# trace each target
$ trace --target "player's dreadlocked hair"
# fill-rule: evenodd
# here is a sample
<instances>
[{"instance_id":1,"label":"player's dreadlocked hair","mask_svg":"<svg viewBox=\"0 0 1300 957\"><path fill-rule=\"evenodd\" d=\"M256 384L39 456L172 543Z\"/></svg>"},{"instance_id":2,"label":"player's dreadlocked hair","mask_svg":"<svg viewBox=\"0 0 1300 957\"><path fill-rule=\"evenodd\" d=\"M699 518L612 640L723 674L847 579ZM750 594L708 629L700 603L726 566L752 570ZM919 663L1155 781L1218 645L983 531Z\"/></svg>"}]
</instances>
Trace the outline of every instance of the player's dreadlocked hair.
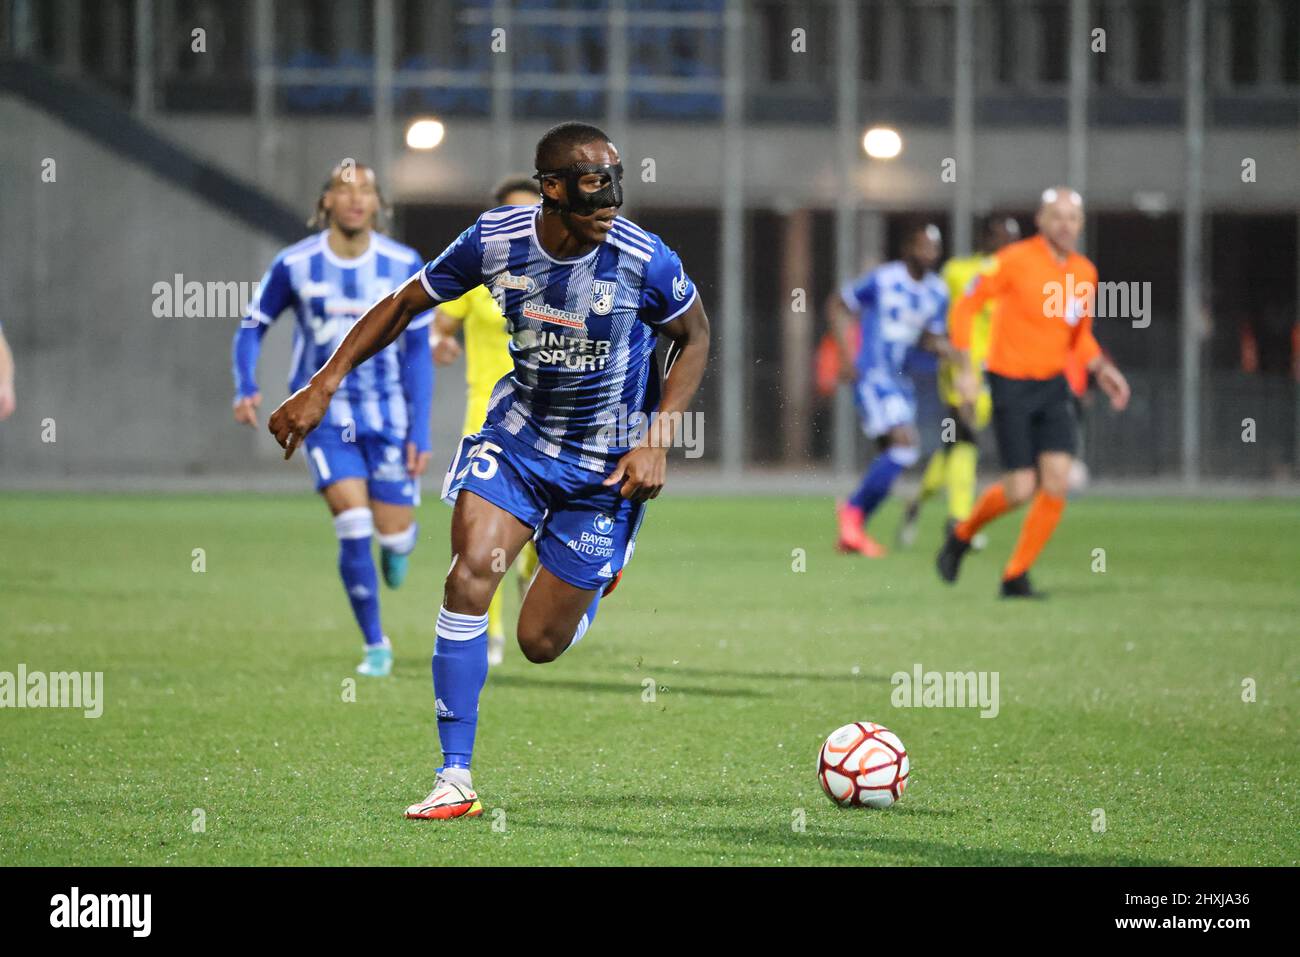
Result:
<instances>
[{"instance_id":1,"label":"player's dreadlocked hair","mask_svg":"<svg viewBox=\"0 0 1300 957\"><path fill-rule=\"evenodd\" d=\"M534 194L539 193L537 181L531 177L520 174L516 174L507 177L498 183L493 191L492 196L498 206L503 205L507 196L514 192L524 192Z\"/></svg>"},{"instance_id":2,"label":"player's dreadlocked hair","mask_svg":"<svg viewBox=\"0 0 1300 957\"><path fill-rule=\"evenodd\" d=\"M374 231L383 232L390 211L378 182L377 173L368 164L345 160L334 167L320 189L313 214L307 222L308 228L316 230L329 228L329 214L324 205L325 196L333 186L335 179L342 177L348 170L354 177L360 170L369 170L374 175L374 182L378 205L371 227Z\"/></svg>"},{"instance_id":3,"label":"player's dreadlocked hair","mask_svg":"<svg viewBox=\"0 0 1300 957\"><path fill-rule=\"evenodd\" d=\"M559 168L568 165L570 155L575 147L592 142L609 142L608 136L599 128L592 125L574 121L569 121L555 126L546 132L538 142L535 154L535 168L539 170Z\"/></svg>"}]
</instances>

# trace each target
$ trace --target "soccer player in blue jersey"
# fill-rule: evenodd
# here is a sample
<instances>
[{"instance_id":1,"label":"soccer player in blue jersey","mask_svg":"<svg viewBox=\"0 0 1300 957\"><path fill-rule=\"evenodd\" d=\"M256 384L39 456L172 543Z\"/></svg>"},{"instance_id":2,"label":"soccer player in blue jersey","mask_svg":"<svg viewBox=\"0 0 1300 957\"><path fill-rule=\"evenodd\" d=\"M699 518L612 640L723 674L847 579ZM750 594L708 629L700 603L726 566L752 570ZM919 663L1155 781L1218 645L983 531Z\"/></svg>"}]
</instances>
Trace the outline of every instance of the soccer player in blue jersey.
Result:
<instances>
[{"instance_id":1,"label":"soccer player in blue jersey","mask_svg":"<svg viewBox=\"0 0 1300 957\"><path fill-rule=\"evenodd\" d=\"M866 531L865 524L886 497L897 477L919 458L919 438L915 429L916 399L913 385L903 368L910 348L918 346L957 363L959 355L946 339L945 324L948 299L946 285L933 271L941 252L941 235L937 227L927 223L912 225L904 236L901 259L880 265L832 296L828 306L830 320L855 385L855 399L864 432L880 449L854 493L838 507L839 538L837 547L844 552L882 558L886 549ZM853 353L851 330L855 324L860 328L857 352L851 365L847 360ZM960 388L971 390L968 371L959 376Z\"/></svg>"},{"instance_id":2,"label":"soccer player in blue jersey","mask_svg":"<svg viewBox=\"0 0 1300 957\"><path fill-rule=\"evenodd\" d=\"M443 762L429 796L405 811L409 818L440 820L483 813L469 774L480 694L487 672L487 608L498 583L526 541L535 539L541 566L524 598L516 632L523 654L533 663L551 662L585 635L600 602L630 558L647 501L657 496L665 483L666 451L703 375L709 350L709 326L699 295L677 256L661 239L616 214L623 198L620 154L600 129L567 122L549 130L538 143L535 160L542 205L504 207L484 213L418 276L365 313L322 369L272 415L268 426L289 457L320 422L342 381L401 335L415 315L484 283L492 291L509 323L514 368L495 388L484 428L463 440L447 474L443 496L454 503L451 534L452 558L438 619L432 671ZM662 382L654 350L659 335L671 343Z\"/></svg>"},{"instance_id":3,"label":"soccer player in blue jersey","mask_svg":"<svg viewBox=\"0 0 1300 957\"><path fill-rule=\"evenodd\" d=\"M372 678L391 674L392 646L381 625L378 580L371 543L377 532L385 582L394 589L402 583L418 533L413 507L419 504L419 478L429 462L433 368L427 328L433 312L423 310L364 367L336 383L320 425L304 445L316 488L330 509L339 545L338 570L365 643L365 657L356 672ZM254 374L262 340L270 325L289 308L296 318L289 389L300 390L325 363L367 308L413 277L423 264L419 253L382 235L375 227L383 205L373 169L350 163L336 167L321 192L312 224L323 230L279 252L267 271L234 339L235 420L255 427L260 395Z\"/></svg>"}]
</instances>

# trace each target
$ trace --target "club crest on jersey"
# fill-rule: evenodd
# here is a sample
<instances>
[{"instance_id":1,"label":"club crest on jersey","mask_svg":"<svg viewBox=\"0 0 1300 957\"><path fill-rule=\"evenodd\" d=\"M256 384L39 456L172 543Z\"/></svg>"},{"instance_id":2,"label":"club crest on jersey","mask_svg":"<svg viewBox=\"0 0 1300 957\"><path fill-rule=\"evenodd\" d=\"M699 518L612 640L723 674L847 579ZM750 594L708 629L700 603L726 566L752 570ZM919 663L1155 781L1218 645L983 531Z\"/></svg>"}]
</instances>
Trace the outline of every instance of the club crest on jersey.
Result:
<instances>
[{"instance_id":1,"label":"club crest on jersey","mask_svg":"<svg viewBox=\"0 0 1300 957\"><path fill-rule=\"evenodd\" d=\"M593 526L599 534L606 535L610 534L614 526L614 522L613 518L605 514L599 514L593 521Z\"/></svg>"},{"instance_id":2,"label":"club crest on jersey","mask_svg":"<svg viewBox=\"0 0 1300 957\"><path fill-rule=\"evenodd\" d=\"M501 288L533 292L537 286L535 280L527 276L513 276L508 271L497 275L493 281L493 285Z\"/></svg>"},{"instance_id":3,"label":"club crest on jersey","mask_svg":"<svg viewBox=\"0 0 1300 957\"><path fill-rule=\"evenodd\" d=\"M613 308L616 289L616 283L611 281L593 281L592 285L593 293L593 300L591 306L591 313L602 316L609 314Z\"/></svg>"},{"instance_id":4,"label":"club crest on jersey","mask_svg":"<svg viewBox=\"0 0 1300 957\"><path fill-rule=\"evenodd\" d=\"M685 299L689 287L689 283L683 272L673 279L672 287L674 298L680 301Z\"/></svg>"},{"instance_id":5,"label":"club crest on jersey","mask_svg":"<svg viewBox=\"0 0 1300 957\"><path fill-rule=\"evenodd\" d=\"M542 303L529 302L523 305L521 313L524 318L561 325L566 327L585 330L585 323L582 317L576 313L568 311Z\"/></svg>"}]
</instances>

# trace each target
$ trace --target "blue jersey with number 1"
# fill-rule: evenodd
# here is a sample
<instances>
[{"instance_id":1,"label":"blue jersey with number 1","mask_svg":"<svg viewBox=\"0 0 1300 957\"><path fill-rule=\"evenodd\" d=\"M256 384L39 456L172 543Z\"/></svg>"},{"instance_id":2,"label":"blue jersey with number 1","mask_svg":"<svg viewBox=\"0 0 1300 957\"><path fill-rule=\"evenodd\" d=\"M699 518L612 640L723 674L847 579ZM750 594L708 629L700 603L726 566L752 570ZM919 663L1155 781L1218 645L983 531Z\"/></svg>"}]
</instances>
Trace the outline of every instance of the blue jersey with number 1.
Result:
<instances>
[{"instance_id":1,"label":"blue jersey with number 1","mask_svg":"<svg viewBox=\"0 0 1300 957\"><path fill-rule=\"evenodd\" d=\"M254 373L262 336L283 311L292 310L295 317L289 391L300 389L323 366L352 327L372 304L393 291L420 269L421 258L415 250L373 232L368 249L357 258L342 259L329 248L327 232L319 233L281 251L267 270L234 343L234 371L237 398L258 392ZM394 442L413 441L424 451L429 447L428 419L432 388L432 369L425 330L433 316L431 310L413 320L406 336L391 344L347 375L332 399L322 425L381 435Z\"/></svg>"}]
</instances>

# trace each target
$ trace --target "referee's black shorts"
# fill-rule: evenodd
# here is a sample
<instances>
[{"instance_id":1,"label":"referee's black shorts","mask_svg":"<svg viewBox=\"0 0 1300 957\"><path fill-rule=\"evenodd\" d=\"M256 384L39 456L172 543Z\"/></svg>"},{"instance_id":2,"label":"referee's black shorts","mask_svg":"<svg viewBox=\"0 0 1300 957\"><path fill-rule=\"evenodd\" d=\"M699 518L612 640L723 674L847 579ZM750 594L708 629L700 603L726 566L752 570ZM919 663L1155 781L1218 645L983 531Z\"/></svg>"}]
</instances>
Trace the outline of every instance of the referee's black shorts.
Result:
<instances>
[{"instance_id":1,"label":"referee's black shorts","mask_svg":"<svg viewBox=\"0 0 1300 957\"><path fill-rule=\"evenodd\" d=\"M986 372L991 391L994 434L1003 466L1006 471L1036 467L1039 455L1044 452L1063 452L1075 455L1077 448L1077 423L1071 400L1071 392L1064 374L1044 380L1010 378Z\"/></svg>"}]
</instances>

